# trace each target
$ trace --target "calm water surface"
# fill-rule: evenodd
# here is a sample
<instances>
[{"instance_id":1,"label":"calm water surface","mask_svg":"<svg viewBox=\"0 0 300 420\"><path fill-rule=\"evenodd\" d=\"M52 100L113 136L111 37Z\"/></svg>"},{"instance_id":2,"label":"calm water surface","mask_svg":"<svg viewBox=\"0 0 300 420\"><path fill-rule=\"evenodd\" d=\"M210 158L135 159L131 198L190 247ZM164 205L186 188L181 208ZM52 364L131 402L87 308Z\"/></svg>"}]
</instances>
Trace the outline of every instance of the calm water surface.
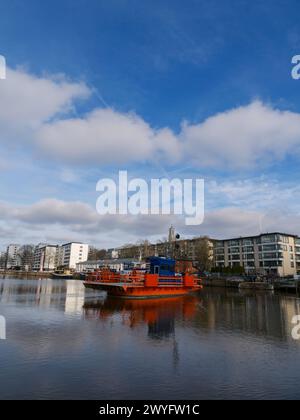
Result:
<instances>
[{"instance_id":1,"label":"calm water surface","mask_svg":"<svg viewBox=\"0 0 300 420\"><path fill-rule=\"evenodd\" d=\"M80 281L70 280L66 281L46 279L37 280L0 278L0 315L6 316L7 328L7 340L0 340L0 398L67 399L172 399L189 398L196 399L227 398L300 398L300 342L291 338L292 316L300 313L300 300L295 297L271 293L251 294L228 289L205 289L200 295L167 300L137 301L107 299L105 294L84 289Z\"/></svg>"}]
</instances>

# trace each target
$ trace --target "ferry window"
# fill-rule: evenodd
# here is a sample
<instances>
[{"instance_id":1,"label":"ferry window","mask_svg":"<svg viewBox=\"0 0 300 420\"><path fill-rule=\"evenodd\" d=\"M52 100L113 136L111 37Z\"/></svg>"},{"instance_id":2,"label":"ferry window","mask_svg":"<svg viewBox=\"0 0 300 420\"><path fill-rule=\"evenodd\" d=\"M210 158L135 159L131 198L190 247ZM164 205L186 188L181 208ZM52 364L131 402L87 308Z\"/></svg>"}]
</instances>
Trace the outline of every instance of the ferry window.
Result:
<instances>
[{"instance_id":1,"label":"ferry window","mask_svg":"<svg viewBox=\"0 0 300 420\"><path fill-rule=\"evenodd\" d=\"M154 266L154 274L159 274L159 266Z\"/></svg>"}]
</instances>

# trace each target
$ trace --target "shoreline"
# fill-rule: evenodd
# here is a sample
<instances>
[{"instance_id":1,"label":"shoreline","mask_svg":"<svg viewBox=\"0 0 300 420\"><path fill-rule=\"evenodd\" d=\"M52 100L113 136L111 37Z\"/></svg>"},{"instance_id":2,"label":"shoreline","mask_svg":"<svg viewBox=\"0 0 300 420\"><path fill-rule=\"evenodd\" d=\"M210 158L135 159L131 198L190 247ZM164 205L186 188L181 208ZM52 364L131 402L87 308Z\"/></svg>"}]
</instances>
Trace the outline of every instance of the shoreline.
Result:
<instances>
[{"instance_id":1,"label":"shoreline","mask_svg":"<svg viewBox=\"0 0 300 420\"><path fill-rule=\"evenodd\" d=\"M50 278L52 273L50 272L36 272L28 271L30 272L24 271L18 271L4 270L6 271L1 271L0 274L2 276L13 276L19 278L33 277L37 277Z\"/></svg>"}]
</instances>

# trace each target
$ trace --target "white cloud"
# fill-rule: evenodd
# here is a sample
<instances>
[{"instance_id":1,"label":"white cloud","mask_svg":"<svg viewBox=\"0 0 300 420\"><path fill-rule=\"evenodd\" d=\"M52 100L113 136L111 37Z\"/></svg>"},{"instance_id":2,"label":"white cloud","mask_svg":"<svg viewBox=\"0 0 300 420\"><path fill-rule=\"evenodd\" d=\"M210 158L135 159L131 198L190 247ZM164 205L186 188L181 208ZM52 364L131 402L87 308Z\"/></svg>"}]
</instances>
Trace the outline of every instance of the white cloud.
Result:
<instances>
[{"instance_id":1,"label":"white cloud","mask_svg":"<svg viewBox=\"0 0 300 420\"><path fill-rule=\"evenodd\" d=\"M25 206L13 206L7 203L0 203L0 231L9 227L11 232L18 232L18 242L31 242L50 241L56 243L71 240L79 240L105 247L118 246L128 242L135 243L138 239L147 238L153 241L166 236L170 225L173 224L178 232L184 237L206 235L218 239L258 234L262 232L283 231L300 235L300 216L298 212L294 212L284 209L248 210L236 207L227 207L206 212L204 223L198 226L189 227L184 224L184 218L177 216L133 216L129 215L105 216L98 215L93 207L80 201L68 202L55 199L47 199ZM3 245L11 242L15 238L7 233L3 239Z\"/></svg>"},{"instance_id":2,"label":"white cloud","mask_svg":"<svg viewBox=\"0 0 300 420\"><path fill-rule=\"evenodd\" d=\"M268 176L262 176L257 178L231 180L233 179L226 179L221 181L211 180L206 183L207 194L206 197L210 202L217 204L236 206L251 209L270 209L284 207L289 203L289 209L296 211L300 210L300 185L283 180L279 181Z\"/></svg>"},{"instance_id":3,"label":"white cloud","mask_svg":"<svg viewBox=\"0 0 300 420\"><path fill-rule=\"evenodd\" d=\"M68 162L91 163L120 163L136 161L148 161L158 157L160 153L168 153L172 162L179 158L178 141L169 129L154 130L141 118L134 113L123 114L111 109L97 109L83 118L69 119L44 124L37 132L36 143L40 150L52 157Z\"/></svg>"},{"instance_id":4,"label":"white cloud","mask_svg":"<svg viewBox=\"0 0 300 420\"><path fill-rule=\"evenodd\" d=\"M36 140L38 147L51 156L68 162L87 163L121 163L135 161L152 161L160 156L165 157L164 161L169 165L179 161L187 161L193 166L198 168L205 167L219 169L250 169L257 166L265 166L283 160L289 155L298 155L300 144L300 114L275 109L256 100L249 105L215 115L198 124L183 123L181 131L177 137L168 127L158 130L154 129L140 117L134 114L123 114L111 109L101 109L95 110L82 119L68 119L44 124L37 133Z\"/></svg>"},{"instance_id":5,"label":"white cloud","mask_svg":"<svg viewBox=\"0 0 300 420\"><path fill-rule=\"evenodd\" d=\"M184 145L185 155L195 166L220 168L235 169L251 168L259 164L263 165L282 160L289 154L298 155L300 144L300 114L275 109L256 100L249 105L233 109L208 118L203 123L195 124L184 123L180 135L182 141Z\"/></svg>"},{"instance_id":6,"label":"white cloud","mask_svg":"<svg viewBox=\"0 0 300 420\"><path fill-rule=\"evenodd\" d=\"M25 141L45 157L71 164L123 164L129 162L152 162L162 159L166 165L182 162L187 162L197 168L207 168L235 170L252 168L258 166L265 166L285 159L288 155L299 156L300 140L300 114L287 111L282 111L258 101L211 116L202 122L193 124L184 121L180 132L176 135L169 127L161 128L153 127L141 117L134 113L123 113L110 108L102 109L97 108L86 114L75 118L70 117L69 112L74 107L76 99L86 99L92 94L85 84L68 82L65 77L36 77L22 70L7 69L7 79L0 84L0 116L1 142L7 143L12 138L18 139L21 146Z\"/></svg>"},{"instance_id":7,"label":"white cloud","mask_svg":"<svg viewBox=\"0 0 300 420\"><path fill-rule=\"evenodd\" d=\"M88 205L79 201L70 202L54 199L45 199L28 206L20 206L12 209L11 213L14 218L22 222L33 224L47 224L51 225L56 223L64 225L71 225L92 223L96 221L96 212Z\"/></svg>"},{"instance_id":8,"label":"white cloud","mask_svg":"<svg viewBox=\"0 0 300 420\"><path fill-rule=\"evenodd\" d=\"M33 130L41 124L57 114L67 112L72 108L75 99L86 99L90 94L89 89L82 83L75 83L69 82L63 77L38 77L31 75L23 70L13 70L8 68L6 80L0 83L0 126L2 130L5 128L11 131L16 128Z\"/></svg>"}]
</instances>

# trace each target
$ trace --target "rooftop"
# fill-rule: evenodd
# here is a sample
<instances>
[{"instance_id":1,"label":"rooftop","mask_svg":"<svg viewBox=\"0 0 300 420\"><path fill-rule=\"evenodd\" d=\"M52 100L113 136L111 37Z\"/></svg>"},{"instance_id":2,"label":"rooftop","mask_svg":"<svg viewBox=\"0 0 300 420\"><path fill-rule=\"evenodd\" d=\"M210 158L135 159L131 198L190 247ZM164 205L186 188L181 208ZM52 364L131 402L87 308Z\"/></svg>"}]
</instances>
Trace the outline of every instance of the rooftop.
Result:
<instances>
[{"instance_id":1,"label":"rooftop","mask_svg":"<svg viewBox=\"0 0 300 420\"><path fill-rule=\"evenodd\" d=\"M257 235L245 236L236 237L223 239L215 239L215 241L225 241L234 240L247 239L258 238L263 236L276 235L276 234L279 235L292 237L297 238L300 236L288 233L279 232L275 231L277 232L270 232L262 233Z\"/></svg>"}]
</instances>

